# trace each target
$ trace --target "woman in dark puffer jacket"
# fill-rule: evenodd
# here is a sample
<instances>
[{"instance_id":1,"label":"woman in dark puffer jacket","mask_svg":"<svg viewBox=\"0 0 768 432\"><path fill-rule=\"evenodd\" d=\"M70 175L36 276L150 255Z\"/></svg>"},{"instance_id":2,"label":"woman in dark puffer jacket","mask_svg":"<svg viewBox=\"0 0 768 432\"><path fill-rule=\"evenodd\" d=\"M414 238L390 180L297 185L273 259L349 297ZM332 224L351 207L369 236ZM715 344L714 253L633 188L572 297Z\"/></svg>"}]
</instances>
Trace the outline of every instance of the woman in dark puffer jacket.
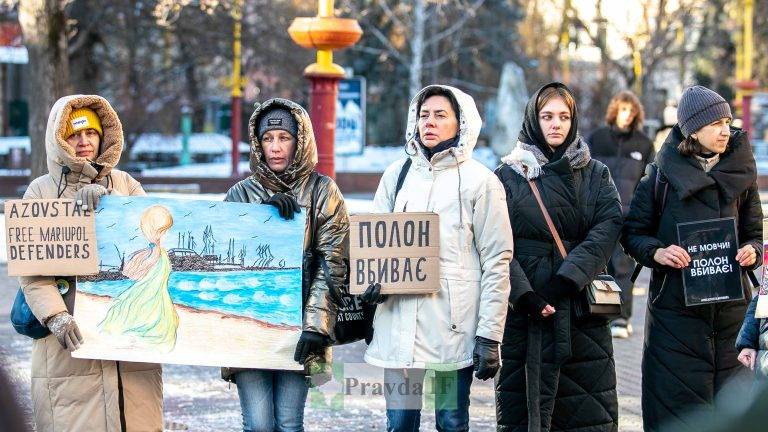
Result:
<instances>
[{"instance_id":1,"label":"woman in dark puffer jacket","mask_svg":"<svg viewBox=\"0 0 768 432\"><path fill-rule=\"evenodd\" d=\"M539 90L528 103L523 126L517 146L496 171L506 190L508 211L514 235L515 247L510 272L512 310L508 313L502 345L502 368L496 383L497 420L499 431L618 431L618 410L615 369L611 336L607 319L597 316L578 318L571 312L577 296L584 295L583 288L604 270L619 237L622 221L621 206L616 188L605 165L591 158L587 144L577 135L577 111L571 91L561 83L551 83ZM562 259L527 179L535 182L554 225L569 254Z\"/></svg>"},{"instance_id":2,"label":"woman in dark puffer jacket","mask_svg":"<svg viewBox=\"0 0 768 432\"><path fill-rule=\"evenodd\" d=\"M748 391L748 370L739 365L734 342L747 306L746 298L735 301L686 307L681 269L689 265L690 257L684 249L678 246L677 227L679 223L730 217L736 217L739 248L736 258L742 268L742 287L748 291L746 271L760 265L762 254L762 213L757 185L756 166L746 133L730 127L731 111L726 101L719 94L700 86L693 86L684 92L678 107L678 121L636 190L624 228L621 245L637 262L652 269L649 291L642 370L642 403L644 430L693 431L694 427L685 418L687 411L696 410L698 418L716 414L715 396L729 383ZM666 193L666 199L658 198Z\"/></svg>"}]
</instances>

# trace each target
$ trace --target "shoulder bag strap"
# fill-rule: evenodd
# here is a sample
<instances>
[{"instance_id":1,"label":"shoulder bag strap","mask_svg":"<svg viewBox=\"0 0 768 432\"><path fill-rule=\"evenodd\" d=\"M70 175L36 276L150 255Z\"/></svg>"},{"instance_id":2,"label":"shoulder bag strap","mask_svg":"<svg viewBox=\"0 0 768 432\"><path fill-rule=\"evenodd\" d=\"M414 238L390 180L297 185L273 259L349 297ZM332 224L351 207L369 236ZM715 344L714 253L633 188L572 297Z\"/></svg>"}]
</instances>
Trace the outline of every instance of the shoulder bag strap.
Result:
<instances>
[{"instance_id":1,"label":"shoulder bag strap","mask_svg":"<svg viewBox=\"0 0 768 432\"><path fill-rule=\"evenodd\" d=\"M393 201L396 200L397 196L403 185L405 179L410 168L413 160L409 157L405 162L402 167L398 177L394 194Z\"/></svg>"},{"instance_id":2,"label":"shoulder bag strap","mask_svg":"<svg viewBox=\"0 0 768 432\"><path fill-rule=\"evenodd\" d=\"M548 228L563 259L567 256L567 252L550 216L543 202L538 189L534 181L530 180L526 175L526 179L538 204L548 226Z\"/></svg>"}]
</instances>

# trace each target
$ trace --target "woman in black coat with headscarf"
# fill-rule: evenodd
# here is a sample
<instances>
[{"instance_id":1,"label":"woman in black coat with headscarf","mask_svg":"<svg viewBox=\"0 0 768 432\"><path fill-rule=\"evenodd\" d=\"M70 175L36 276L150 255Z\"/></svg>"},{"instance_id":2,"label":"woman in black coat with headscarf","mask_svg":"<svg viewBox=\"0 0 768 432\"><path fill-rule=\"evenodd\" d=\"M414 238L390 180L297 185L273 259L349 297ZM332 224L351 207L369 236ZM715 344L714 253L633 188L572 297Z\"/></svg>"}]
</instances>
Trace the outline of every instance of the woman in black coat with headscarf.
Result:
<instances>
[{"instance_id":1,"label":"woman in black coat with headscarf","mask_svg":"<svg viewBox=\"0 0 768 432\"><path fill-rule=\"evenodd\" d=\"M622 246L637 262L652 269L648 300L642 370L642 403L644 430L649 431L665 430L684 431L694 430L684 417L695 408L698 418L716 413L715 396L730 382L740 398L747 393L748 369L742 368L737 360L735 341L750 298L746 271L760 266L762 254L762 212L756 179L756 165L746 133L730 127L731 112L727 102L719 94L700 86L685 89L678 106L678 124L673 128L653 163L649 166L634 195L622 234ZM742 269L742 286L746 297L734 301L686 307L681 269L690 265L690 256L678 244L677 223L736 217L739 249L735 257Z\"/></svg>"},{"instance_id":2,"label":"woman in black coat with headscarf","mask_svg":"<svg viewBox=\"0 0 768 432\"><path fill-rule=\"evenodd\" d=\"M516 147L495 172L505 186L509 216L514 235L514 256L510 270L510 303L501 350L502 368L496 382L497 423L499 431L616 431L618 427L618 408L611 336L607 319L597 316L577 318L573 311L574 302L585 294L583 290L605 267L621 232L622 214L618 193L605 165L591 158L587 145L577 133L577 111L572 92L562 83L550 83L535 93L527 105L523 127ZM527 179L534 181L568 254L563 261Z\"/></svg>"}]
</instances>

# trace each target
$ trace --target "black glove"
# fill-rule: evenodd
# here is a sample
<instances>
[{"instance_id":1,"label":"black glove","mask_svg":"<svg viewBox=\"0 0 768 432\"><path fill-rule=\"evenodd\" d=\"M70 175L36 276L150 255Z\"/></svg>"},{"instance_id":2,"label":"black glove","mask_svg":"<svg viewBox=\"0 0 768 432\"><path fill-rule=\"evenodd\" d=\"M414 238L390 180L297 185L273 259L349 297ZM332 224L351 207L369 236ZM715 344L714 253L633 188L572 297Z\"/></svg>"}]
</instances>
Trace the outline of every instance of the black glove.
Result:
<instances>
[{"instance_id":1,"label":"black glove","mask_svg":"<svg viewBox=\"0 0 768 432\"><path fill-rule=\"evenodd\" d=\"M364 293L360 295L360 299L364 302L371 305L375 305L380 304L384 302L388 296L381 294L381 286L379 283L375 283L368 286Z\"/></svg>"},{"instance_id":2,"label":"black glove","mask_svg":"<svg viewBox=\"0 0 768 432\"><path fill-rule=\"evenodd\" d=\"M294 197L283 193L276 193L263 203L276 207L281 218L288 220L292 220L294 217L294 213L300 213L301 208L299 204Z\"/></svg>"},{"instance_id":3,"label":"black glove","mask_svg":"<svg viewBox=\"0 0 768 432\"><path fill-rule=\"evenodd\" d=\"M473 360L475 375L478 379L486 380L495 376L500 367L499 356L499 343L480 336L475 336L475 347L473 353Z\"/></svg>"},{"instance_id":4,"label":"black glove","mask_svg":"<svg viewBox=\"0 0 768 432\"><path fill-rule=\"evenodd\" d=\"M558 275L555 275L550 279L548 283L541 288L538 293L547 303L554 306L559 300L566 298L577 292L578 288L574 283L567 279Z\"/></svg>"},{"instance_id":5,"label":"black glove","mask_svg":"<svg viewBox=\"0 0 768 432\"><path fill-rule=\"evenodd\" d=\"M540 295L533 291L529 291L520 296L514 306L514 309L518 312L529 315L534 318L543 318L541 313L548 304Z\"/></svg>"},{"instance_id":6,"label":"black glove","mask_svg":"<svg viewBox=\"0 0 768 432\"><path fill-rule=\"evenodd\" d=\"M311 331L303 331L297 344L294 356L294 360L303 365L311 353L319 351L327 345L327 337L319 333Z\"/></svg>"}]
</instances>

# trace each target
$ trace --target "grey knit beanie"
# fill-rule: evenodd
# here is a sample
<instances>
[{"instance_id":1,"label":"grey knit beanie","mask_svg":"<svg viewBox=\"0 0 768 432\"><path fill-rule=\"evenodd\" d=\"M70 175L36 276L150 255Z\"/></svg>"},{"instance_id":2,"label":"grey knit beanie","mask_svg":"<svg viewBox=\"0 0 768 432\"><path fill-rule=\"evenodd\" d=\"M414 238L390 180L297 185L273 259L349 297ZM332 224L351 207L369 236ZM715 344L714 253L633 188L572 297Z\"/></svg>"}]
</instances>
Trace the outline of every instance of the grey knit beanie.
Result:
<instances>
[{"instance_id":1,"label":"grey knit beanie","mask_svg":"<svg viewBox=\"0 0 768 432\"><path fill-rule=\"evenodd\" d=\"M681 97L677 110L678 123L683 134L688 137L706 125L722 118L732 118L730 107L726 100L721 96L715 92L703 86L696 85L685 89Z\"/></svg>"},{"instance_id":2,"label":"grey knit beanie","mask_svg":"<svg viewBox=\"0 0 768 432\"><path fill-rule=\"evenodd\" d=\"M280 107L274 107L276 108L269 109L260 115L258 126L258 137L260 141L265 132L272 130L285 130L297 139L298 129L298 125L295 118L288 109Z\"/></svg>"}]
</instances>

